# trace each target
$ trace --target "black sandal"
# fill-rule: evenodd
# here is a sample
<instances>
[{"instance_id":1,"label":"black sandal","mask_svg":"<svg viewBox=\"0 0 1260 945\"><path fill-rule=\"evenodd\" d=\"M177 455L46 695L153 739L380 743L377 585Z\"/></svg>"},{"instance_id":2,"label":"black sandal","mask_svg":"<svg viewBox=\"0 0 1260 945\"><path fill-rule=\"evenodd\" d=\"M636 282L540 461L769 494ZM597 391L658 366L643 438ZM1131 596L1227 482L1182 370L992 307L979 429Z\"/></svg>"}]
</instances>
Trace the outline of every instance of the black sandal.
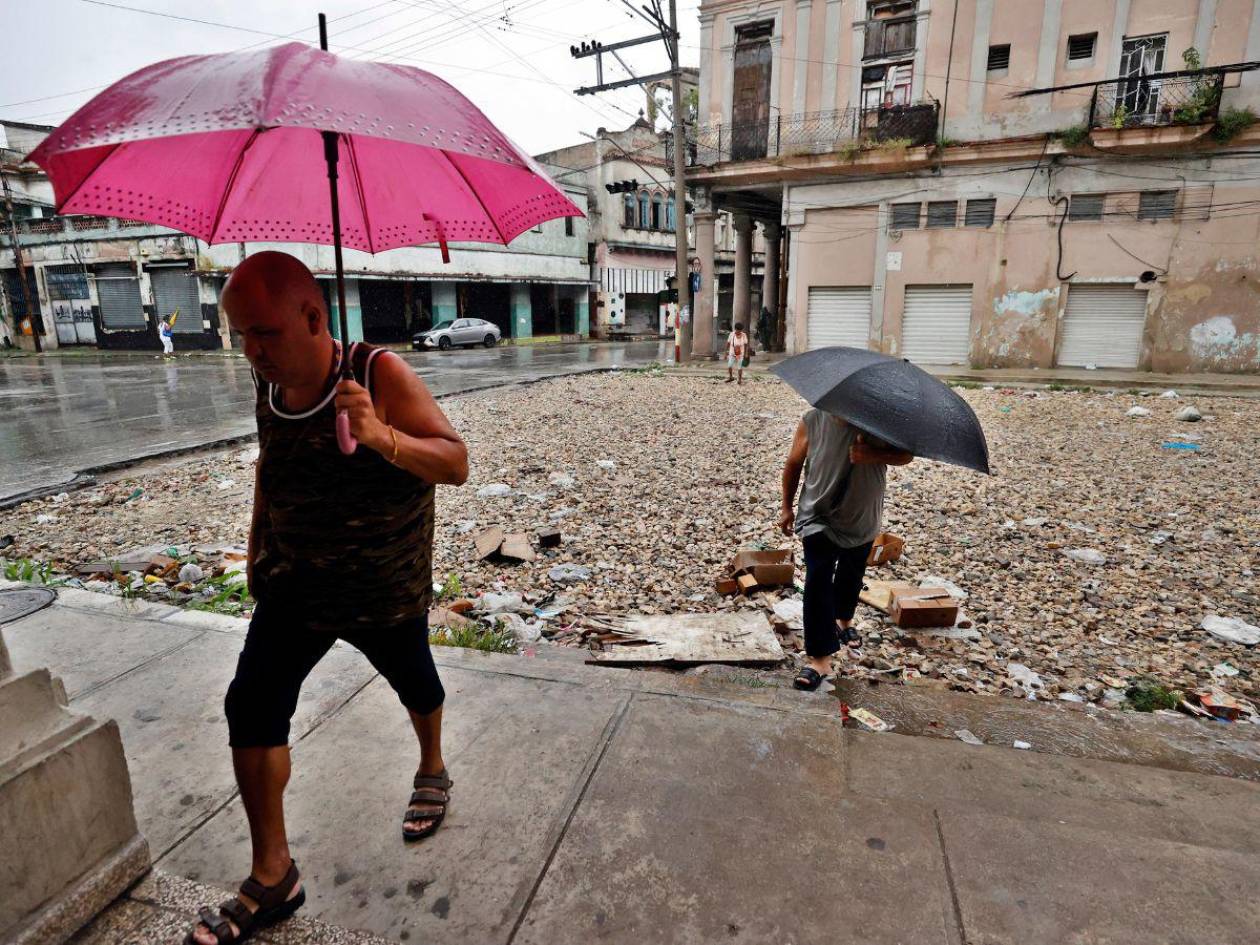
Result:
<instances>
[{"instance_id":1,"label":"black sandal","mask_svg":"<svg viewBox=\"0 0 1260 945\"><path fill-rule=\"evenodd\" d=\"M852 627L839 629L839 640L853 650L860 649L863 641L861 635Z\"/></svg>"},{"instance_id":2,"label":"black sandal","mask_svg":"<svg viewBox=\"0 0 1260 945\"><path fill-rule=\"evenodd\" d=\"M403 836L407 842L418 841L427 838L436 832L444 819L450 799L449 790L453 784L445 769L440 774L434 776L416 775L413 784L414 790L411 796L408 810L404 813ZM421 830L409 829L410 824L423 821L433 821L429 825ZM417 805L440 808L420 811L412 810Z\"/></svg>"},{"instance_id":3,"label":"black sandal","mask_svg":"<svg viewBox=\"0 0 1260 945\"><path fill-rule=\"evenodd\" d=\"M799 690L810 691L814 691L820 686L823 681L823 676L811 667L805 667L796 676L793 681L794 686Z\"/></svg>"},{"instance_id":4,"label":"black sandal","mask_svg":"<svg viewBox=\"0 0 1260 945\"><path fill-rule=\"evenodd\" d=\"M252 912L238 896L220 904L218 914L205 905L198 910L199 921L215 938L218 945L235 945L248 939L260 929L277 923L291 916L306 902L305 888L289 899L290 893L299 880L299 873L295 861L291 861L289 869L282 880L273 886L264 886L251 876L242 883L239 892L257 902L257 908ZM184 945L198 945L193 929L184 938ZM238 931L234 935L230 925L234 923Z\"/></svg>"}]
</instances>

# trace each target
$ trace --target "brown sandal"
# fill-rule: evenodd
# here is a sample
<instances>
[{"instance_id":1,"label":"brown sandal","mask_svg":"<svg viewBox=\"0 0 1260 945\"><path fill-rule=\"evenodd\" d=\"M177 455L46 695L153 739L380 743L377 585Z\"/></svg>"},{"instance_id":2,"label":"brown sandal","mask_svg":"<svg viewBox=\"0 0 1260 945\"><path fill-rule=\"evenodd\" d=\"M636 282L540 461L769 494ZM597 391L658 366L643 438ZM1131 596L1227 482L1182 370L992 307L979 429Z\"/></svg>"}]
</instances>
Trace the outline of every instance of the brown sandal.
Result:
<instances>
[{"instance_id":1,"label":"brown sandal","mask_svg":"<svg viewBox=\"0 0 1260 945\"><path fill-rule=\"evenodd\" d=\"M409 802L409 809L404 813L403 836L406 841L417 841L428 837L435 833L445 817L447 806L450 800L449 790L454 784L444 768L441 773L434 776L416 775L413 784L414 789ZM410 825L421 821L433 821L429 825L421 830L409 829ZM440 808L436 811L432 810L417 811L410 808L418 805Z\"/></svg>"},{"instance_id":2,"label":"brown sandal","mask_svg":"<svg viewBox=\"0 0 1260 945\"><path fill-rule=\"evenodd\" d=\"M304 903L306 898L305 889L301 889L291 898L287 898L300 878L295 861L291 861L290 867L283 879L273 886L264 886L251 876L240 885L240 893L258 903L256 910L251 911L238 896L220 904L218 914L205 905L198 910L199 925L204 925L215 938L218 945L235 945L248 939L261 928L272 925L294 914ZM198 945L193 929L185 936L184 945ZM238 931L234 936L230 923L236 925Z\"/></svg>"}]
</instances>

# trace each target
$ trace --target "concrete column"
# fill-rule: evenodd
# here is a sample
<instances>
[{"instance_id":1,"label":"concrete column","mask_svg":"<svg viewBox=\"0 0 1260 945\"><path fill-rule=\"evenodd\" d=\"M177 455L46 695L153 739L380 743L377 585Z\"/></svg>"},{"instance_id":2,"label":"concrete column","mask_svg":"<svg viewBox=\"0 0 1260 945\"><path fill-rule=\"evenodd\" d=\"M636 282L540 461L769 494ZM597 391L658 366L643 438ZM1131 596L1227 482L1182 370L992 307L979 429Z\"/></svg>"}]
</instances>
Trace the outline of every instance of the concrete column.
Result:
<instances>
[{"instance_id":1,"label":"concrete column","mask_svg":"<svg viewBox=\"0 0 1260 945\"><path fill-rule=\"evenodd\" d=\"M585 285L577 288L574 298L575 308L575 330L581 339L590 338L590 291Z\"/></svg>"},{"instance_id":2,"label":"concrete column","mask_svg":"<svg viewBox=\"0 0 1260 945\"><path fill-rule=\"evenodd\" d=\"M838 74L842 67L840 58L839 45L842 33L841 22L841 0L827 0L825 11L824 28L824 46L822 70L822 84L818 110L825 111L841 107L837 100Z\"/></svg>"},{"instance_id":3,"label":"concrete column","mask_svg":"<svg viewBox=\"0 0 1260 945\"><path fill-rule=\"evenodd\" d=\"M715 350L714 319L715 279L715 221L718 214L711 209L703 210L697 208L693 215L696 240L696 255L699 264L700 280L700 290L692 301L693 321L692 352L698 357L711 355Z\"/></svg>"},{"instance_id":4,"label":"concrete column","mask_svg":"<svg viewBox=\"0 0 1260 945\"><path fill-rule=\"evenodd\" d=\"M765 244L765 257L762 296L762 306L771 312L771 340L777 338L779 288L780 255L782 226L776 221L763 224Z\"/></svg>"},{"instance_id":5,"label":"concrete column","mask_svg":"<svg viewBox=\"0 0 1260 945\"><path fill-rule=\"evenodd\" d=\"M530 295L530 285L526 283L513 283L511 286L510 307L512 338L532 338L532 311Z\"/></svg>"},{"instance_id":6,"label":"concrete column","mask_svg":"<svg viewBox=\"0 0 1260 945\"><path fill-rule=\"evenodd\" d=\"M431 285L432 320L434 324L444 320L452 320L458 317L457 284L452 281L433 281Z\"/></svg>"},{"instance_id":7,"label":"concrete column","mask_svg":"<svg viewBox=\"0 0 1260 945\"><path fill-rule=\"evenodd\" d=\"M347 315L347 325L350 342L363 341L362 315L359 291L359 279L346 278L345 283L345 291ZM338 307L339 301L334 280L330 286L330 330L334 338L340 340L340 317Z\"/></svg>"},{"instance_id":8,"label":"concrete column","mask_svg":"<svg viewBox=\"0 0 1260 945\"><path fill-rule=\"evenodd\" d=\"M747 213L734 213L733 218L733 225L736 235L736 248L732 324L738 322L748 328L750 323L750 293L752 251L753 222Z\"/></svg>"},{"instance_id":9,"label":"concrete column","mask_svg":"<svg viewBox=\"0 0 1260 945\"><path fill-rule=\"evenodd\" d=\"M0 836L4 837L0 866L0 941L22 945L64 942L150 869L149 847L136 828L128 770L116 721L101 722L68 710L64 685L46 669L15 673L0 635Z\"/></svg>"},{"instance_id":10,"label":"concrete column","mask_svg":"<svg viewBox=\"0 0 1260 945\"><path fill-rule=\"evenodd\" d=\"M806 108L807 80L808 76L808 56L812 0L797 0L795 25L796 33L795 62L792 106L795 113L799 114L804 112Z\"/></svg>"}]
</instances>

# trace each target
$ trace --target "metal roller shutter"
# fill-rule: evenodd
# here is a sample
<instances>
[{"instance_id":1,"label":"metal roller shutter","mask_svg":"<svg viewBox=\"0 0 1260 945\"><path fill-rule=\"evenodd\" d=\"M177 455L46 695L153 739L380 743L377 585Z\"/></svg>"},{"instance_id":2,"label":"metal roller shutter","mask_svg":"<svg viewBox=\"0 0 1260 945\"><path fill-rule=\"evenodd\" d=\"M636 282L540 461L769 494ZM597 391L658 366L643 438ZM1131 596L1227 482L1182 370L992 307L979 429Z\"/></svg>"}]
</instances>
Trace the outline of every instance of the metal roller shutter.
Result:
<instances>
[{"instance_id":1,"label":"metal roller shutter","mask_svg":"<svg viewBox=\"0 0 1260 945\"><path fill-rule=\"evenodd\" d=\"M102 324L108 329L143 329L146 325L135 267L125 264L100 265L96 270L95 277L101 313Z\"/></svg>"},{"instance_id":2,"label":"metal roller shutter","mask_svg":"<svg viewBox=\"0 0 1260 945\"><path fill-rule=\"evenodd\" d=\"M901 355L913 362L923 364L968 364L970 359L970 331L972 300L972 285L959 286L907 286L905 290L902 327Z\"/></svg>"},{"instance_id":3,"label":"metal roller shutter","mask_svg":"<svg viewBox=\"0 0 1260 945\"><path fill-rule=\"evenodd\" d=\"M175 333L199 333L203 330L197 280L189 267L174 266L151 269L150 273L158 317L166 319L178 308L179 314L173 329Z\"/></svg>"},{"instance_id":4,"label":"metal roller shutter","mask_svg":"<svg viewBox=\"0 0 1260 945\"><path fill-rule=\"evenodd\" d=\"M1131 284L1114 285L1070 285L1062 326L1057 363L1062 366L1086 366L1136 368L1139 364L1146 313L1147 291L1135 289Z\"/></svg>"},{"instance_id":5,"label":"metal roller shutter","mask_svg":"<svg viewBox=\"0 0 1260 945\"><path fill-rule=\"evenodd\" d=\"M808 294L807 327L807 346L809 350L830 346L847 346L865 349L869 347L871 311L871 289L867 287L810 287Z\"/></svg>"}]
</instances>

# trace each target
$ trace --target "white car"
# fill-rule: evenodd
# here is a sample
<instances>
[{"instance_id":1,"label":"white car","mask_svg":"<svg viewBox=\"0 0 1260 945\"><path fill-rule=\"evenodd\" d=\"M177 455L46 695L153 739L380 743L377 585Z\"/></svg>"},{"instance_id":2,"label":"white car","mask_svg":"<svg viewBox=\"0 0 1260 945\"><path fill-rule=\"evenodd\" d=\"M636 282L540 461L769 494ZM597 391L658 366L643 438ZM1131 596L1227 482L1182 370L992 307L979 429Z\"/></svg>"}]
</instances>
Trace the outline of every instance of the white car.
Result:
<instances>
[{"instance_id":1,"label":"white car","mask_svg":"<svg viewBox=\"0 0 1260 945\"><path fill-rule=\"evenodd\" d=\"M469 347L479 345L494 347L501 339L501 330L491 322L475 318L460 318L440 322L427 331L415 335L412 340L413 350L419 350L435 348L446 350L454 346L462 346Z\"/></svg>"}]
</instances>

